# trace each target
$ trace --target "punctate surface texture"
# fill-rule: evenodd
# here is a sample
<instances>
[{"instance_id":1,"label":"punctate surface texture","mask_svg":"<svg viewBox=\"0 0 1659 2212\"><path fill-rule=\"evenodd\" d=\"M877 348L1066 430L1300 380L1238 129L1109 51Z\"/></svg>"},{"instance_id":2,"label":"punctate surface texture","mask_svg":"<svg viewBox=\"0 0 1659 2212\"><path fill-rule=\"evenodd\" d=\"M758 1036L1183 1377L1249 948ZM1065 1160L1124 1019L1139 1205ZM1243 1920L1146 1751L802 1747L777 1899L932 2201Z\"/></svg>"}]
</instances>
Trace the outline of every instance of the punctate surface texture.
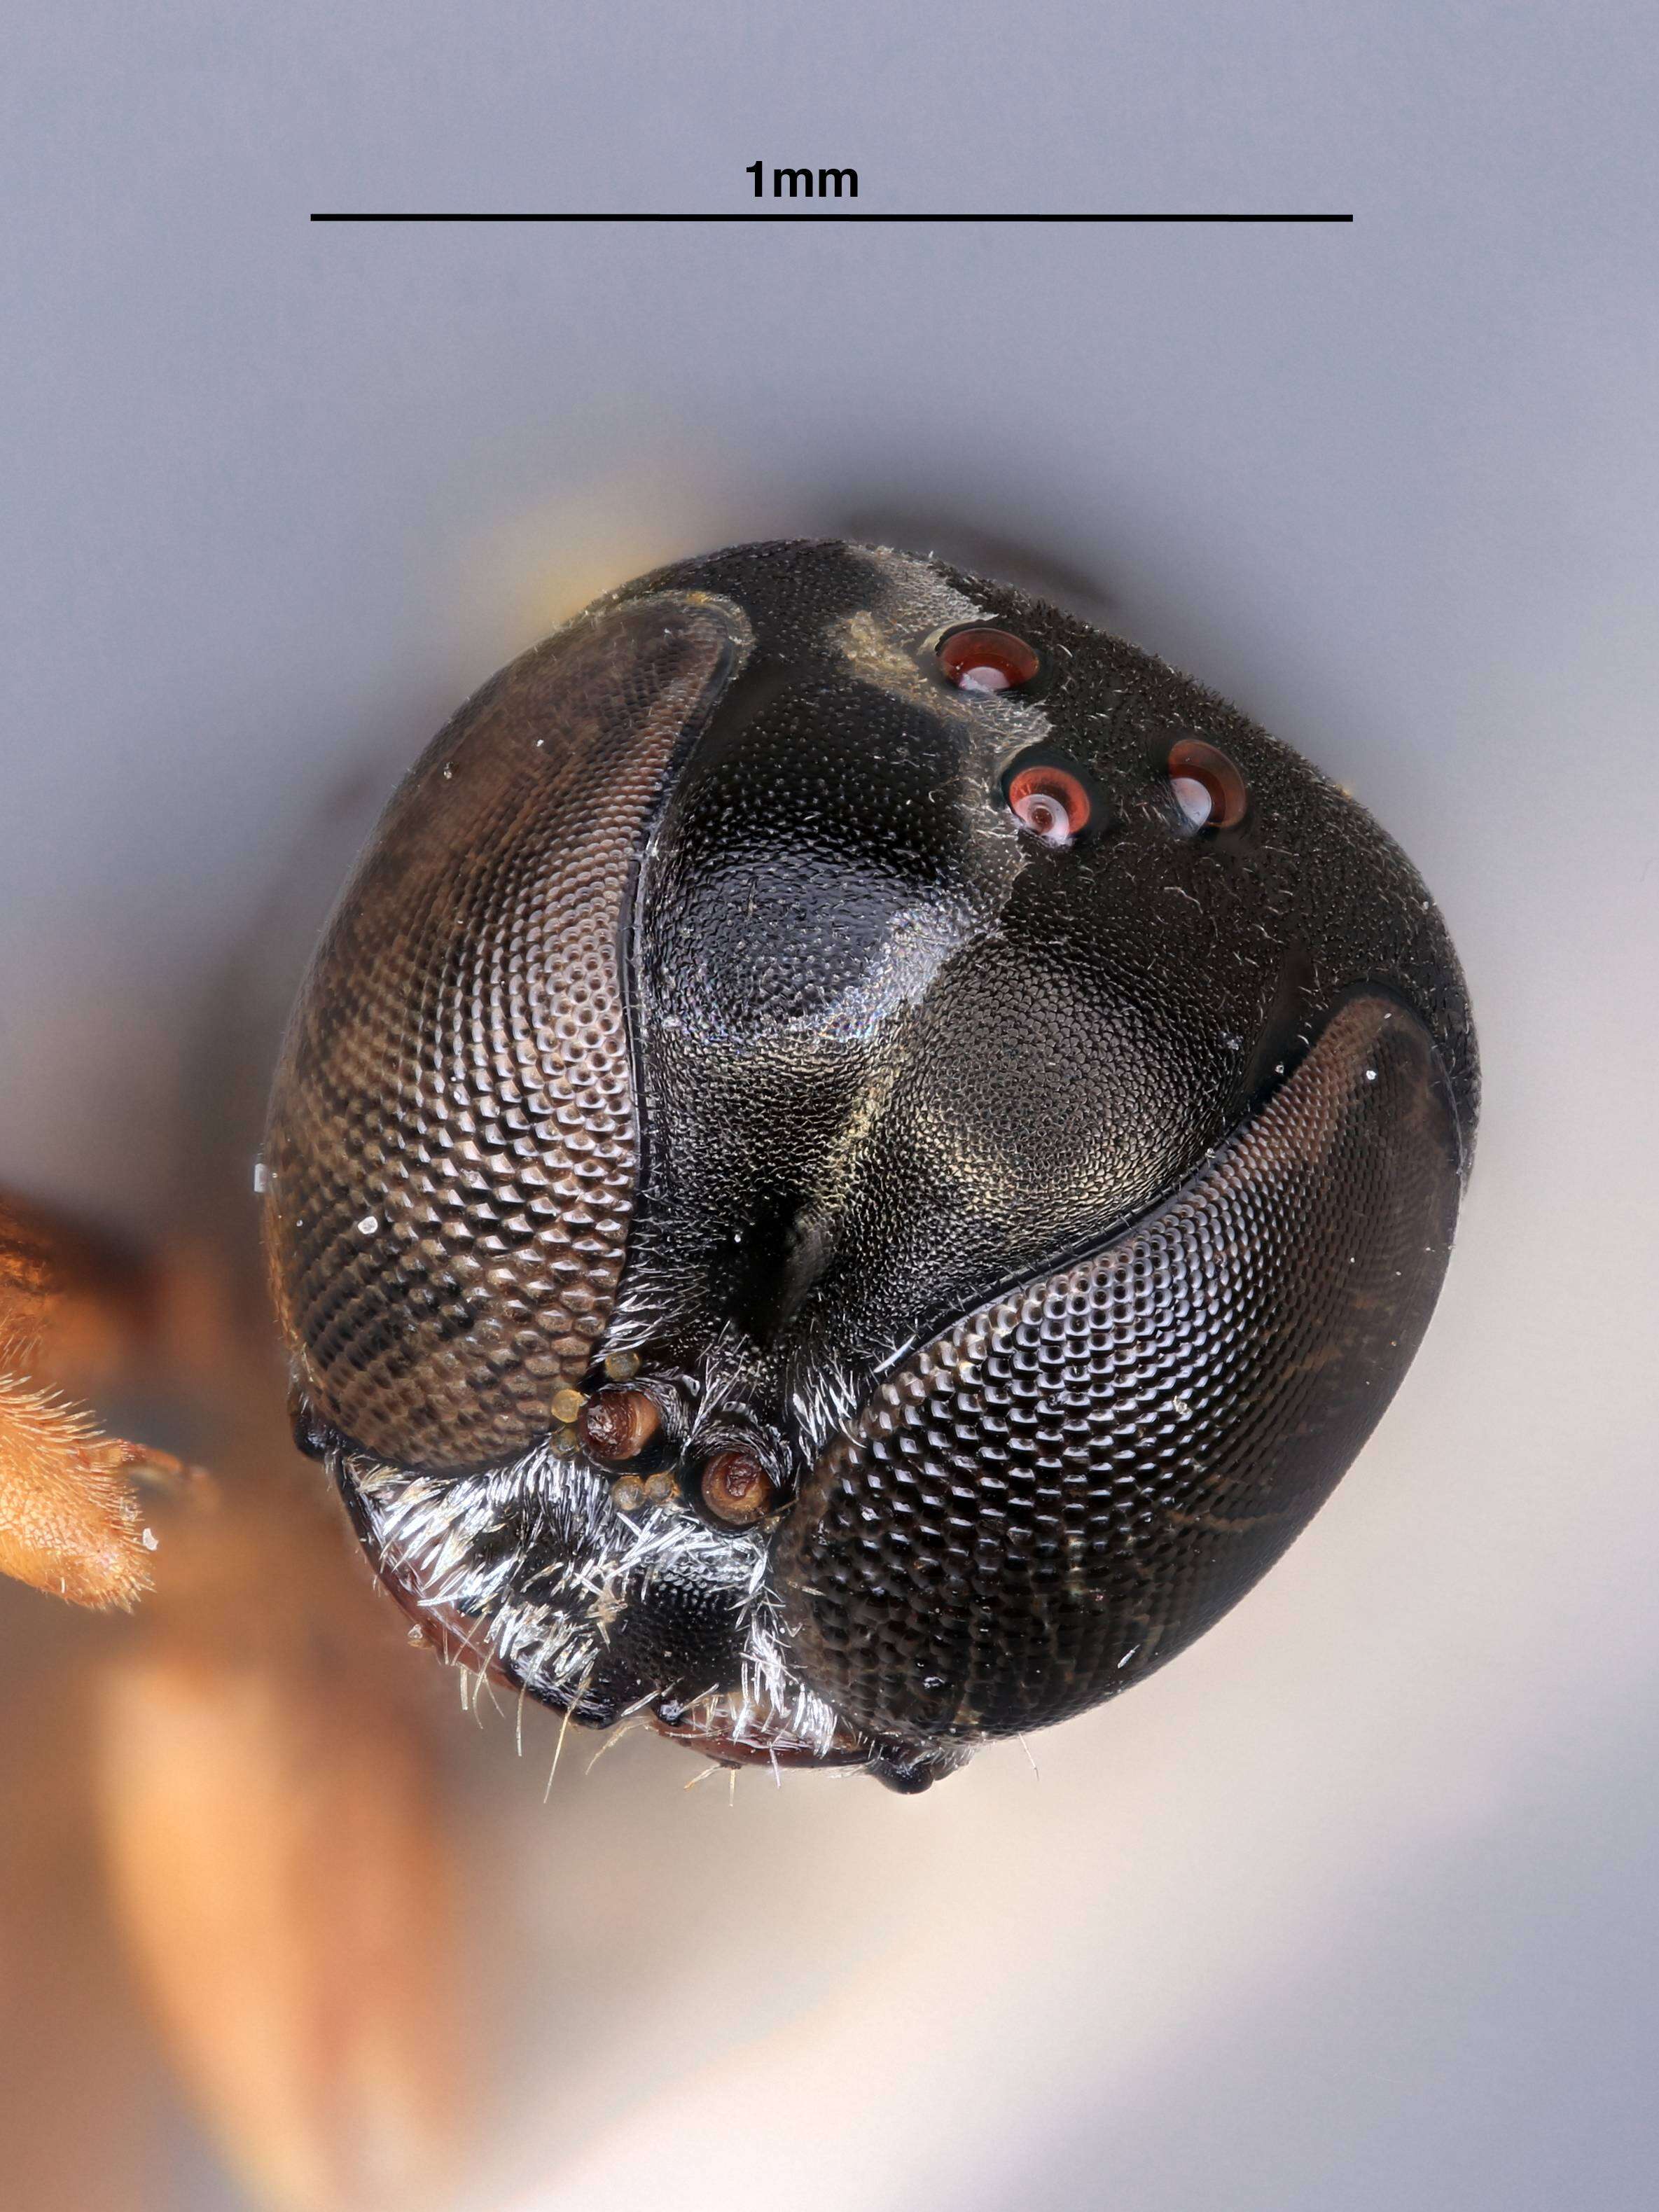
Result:
<instances>
[{"instance_id":1,"label":"punctate surface texture","mask_svg":"<svg viewBox=\"0 0 1659 2212\"><path fill-rule=\"evenodd\" d=\"M1323 1500L1383 1411L1425 1329L1445 1268L1457 1209L1458 1142L1449 1095L1425 1032L1396 1002L1366 994L1340 1007L1303 1065L1176 1197L1104 1252L982 1308L931 1342L877 1388L850 1436L836 1440L820 1462L781 1538L776 1577L792 1600L793 1655L805 1680L866 1729L939 1736L1005 1732L1056 1720L1139 1680L1200 1634L1265 1571Z\"/></svg>"},{"instance_id":2,"label":"punctate surface texture","mask_svg":"<svg viewBox=\"0 0 1659 2212\"><path fill-rule=\"evenodd\" d=\"M641 843L678 744L717 692L740 649L732 612L665 594L580 619L501 672L432 744L398 794L346 892L295 1012L274 1091L266 1207L278 1312L312 1401L346 1437L401 1463L459 1467L499 1457L548 1428L553 1393L581 1377L611 1311L637 1189L639 1139L618 957L620 922Z\"/></svg>"}]
</instances>

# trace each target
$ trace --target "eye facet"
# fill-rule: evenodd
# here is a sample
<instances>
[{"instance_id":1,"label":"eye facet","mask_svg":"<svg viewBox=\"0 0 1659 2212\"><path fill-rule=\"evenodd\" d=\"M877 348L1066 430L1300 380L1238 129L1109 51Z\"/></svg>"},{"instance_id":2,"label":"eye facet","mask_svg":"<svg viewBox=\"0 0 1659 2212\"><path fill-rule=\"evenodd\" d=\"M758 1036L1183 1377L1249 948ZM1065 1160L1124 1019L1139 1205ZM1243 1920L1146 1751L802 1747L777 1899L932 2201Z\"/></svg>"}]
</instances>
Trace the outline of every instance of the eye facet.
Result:
<instances>
[{"instance_id":1,"label":"eye facet","mask_svg":"<svg viewBox=\"0 0 1659 2212\"><path fill-rule=\"evenodd\" d=\"M769 1509L774 1495L774 1486L765 1470L752 1455L740 1450L726 1450L712 1458L703 1470L701 1486L703 1501L710 1513L730 1527L747 1527L762 1519Z\"/></svg>"},{"instance_id":2,"label":"eye facet","mask_svg":"<svg viewBox=\"0 0 1659 2212\"><path fill-rule=\"evenodd\" d=\"M1006 803L1017 819L1050 846L1062 848L1071 843L1088 823L1092 811L1089 794L1078 776L1052 763L1039 763L1015 770L1006 787Z\"/></svg>"},{"instance_id":3,"label":"eye facet","mask_svg":"<svg viewBox=\"0 0 1659 2212\"><path fill-rule=\"evenodd\" d=\"M1248 794L1243 775L1227 755L1201 739L1182 739L1171 749L1166 765L1170 790L1182 814L1194 829L1228 830L1242 820L1248 806Z\"/></svg>"},{"instance_id":4,"label":"eye facet","mask_svg":"<svg viewBox=\"0 0 1659 2212\"><path fill-rule=\"evenodd\" d=\"M1034 647L1012 632L988 627L972 627L951 632L936 647L939 670L947 681L965 690L990 695L1029 685L1041 672L1041 659Z\"/></svg>"}]
</instances>

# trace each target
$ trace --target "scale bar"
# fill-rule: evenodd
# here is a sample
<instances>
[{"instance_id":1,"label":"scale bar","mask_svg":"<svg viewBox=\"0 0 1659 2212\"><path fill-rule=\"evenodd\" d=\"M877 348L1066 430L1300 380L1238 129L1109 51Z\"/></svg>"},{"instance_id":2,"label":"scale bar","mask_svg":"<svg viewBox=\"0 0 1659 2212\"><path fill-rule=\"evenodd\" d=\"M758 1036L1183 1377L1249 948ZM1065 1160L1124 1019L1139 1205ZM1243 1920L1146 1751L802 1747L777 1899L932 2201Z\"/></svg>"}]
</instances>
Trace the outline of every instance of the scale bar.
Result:
<instances>
[{"instance_id":1,"label":"scale bar","mask_svg":"<svg viewBox=\"0 0 1659 2212\"><path fill-rule=\"evenodd\" d=\"M308 219L314 223L483 224L717 223L1073 224L1346 224L1355 220L1350 212L1009 212L628 211L313 211Z\"/></svg>"}]
</instances>

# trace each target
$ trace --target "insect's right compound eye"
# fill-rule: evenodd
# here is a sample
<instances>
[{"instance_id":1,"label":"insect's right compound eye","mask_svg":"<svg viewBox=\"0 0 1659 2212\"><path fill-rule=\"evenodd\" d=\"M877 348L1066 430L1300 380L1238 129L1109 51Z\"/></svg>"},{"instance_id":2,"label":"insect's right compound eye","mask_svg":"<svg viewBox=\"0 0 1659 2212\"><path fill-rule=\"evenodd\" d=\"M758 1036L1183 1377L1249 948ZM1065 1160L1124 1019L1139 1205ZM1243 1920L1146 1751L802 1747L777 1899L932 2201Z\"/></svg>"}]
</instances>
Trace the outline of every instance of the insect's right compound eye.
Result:
<instances>
[{"instance_id":1,"label":"insect's right compound eye","mask_svg":"<svg viewBox=\"0 0 1659 2212\"><path fill-rule=\"evenodd\" d=\"M582 619L513 664L437 738L392 801L338 906L295 1014L276 1079L266 1145L265 1233L279 1317L306 1400L344 1437L398 1466L447 1468L487 1463L545 1434L556 1394L583 1383L612 1310L635 1201L640 1139L619 957L623 908L640 849L675 762L742 660L747 629L730 601L663 594Z\"/></svg>"}]
</instances>

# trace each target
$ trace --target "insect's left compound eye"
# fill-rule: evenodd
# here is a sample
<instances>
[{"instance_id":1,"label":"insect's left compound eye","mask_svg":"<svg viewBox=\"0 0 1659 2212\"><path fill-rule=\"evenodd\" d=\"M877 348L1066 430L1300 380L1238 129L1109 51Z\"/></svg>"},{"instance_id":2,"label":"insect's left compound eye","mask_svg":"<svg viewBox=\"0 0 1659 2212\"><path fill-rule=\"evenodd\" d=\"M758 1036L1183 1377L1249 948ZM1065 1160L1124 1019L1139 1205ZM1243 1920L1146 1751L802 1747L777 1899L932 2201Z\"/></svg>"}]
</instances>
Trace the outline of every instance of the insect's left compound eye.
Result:
<instances>
[{"instance_id":1,"label":"insect's left compound eye","mask_svg":"<svg viewBox=\"0 0 1659 2212\"><path fill-rule=\"evenodd\" d=\"M1009 1732L1048 1723L1115 1692L1175 1654L1252 1585L1326 1495L1388 1403L1427 1323L1446 1261L1457 1204L1457 1144L1449 1094L1429 1036L1397 1001L1363 992L1340 1006L1301 1065L1171 1200L1094 1253L974 1310L890 1370L811 1470L780 1534L776 1569L785 1630L802 1675L859 1725L902 1738Z\"/></svg>"},{"instance_id":2,"label":"insect's left compound eye","mask_svg":"<svg viewBox=\"0 0 1659 2212\"><path fill-rule=\"evenodd\" d=\"M964 690L987 695L1021 689L1033 683L1042 671L1041 657L1030 643L1012 632L988 627L971 627L948 633L936 647L939 669L946 680Z\"/></svg>"},{"instance_id":3,"label":"insect's left compound eye","mask_svg":"<svg viewBox=\"0 0 1659 2212\"><path fill-rule=\"evenodd\" d=\"M1063 768L1048 763L1016 769L1006 786L1006 804L1018 820L1046 843L1058 848L1070 844L1088 824L1092 810L1089 795L1079 778Z\"/></svg>"}]
</instances>

